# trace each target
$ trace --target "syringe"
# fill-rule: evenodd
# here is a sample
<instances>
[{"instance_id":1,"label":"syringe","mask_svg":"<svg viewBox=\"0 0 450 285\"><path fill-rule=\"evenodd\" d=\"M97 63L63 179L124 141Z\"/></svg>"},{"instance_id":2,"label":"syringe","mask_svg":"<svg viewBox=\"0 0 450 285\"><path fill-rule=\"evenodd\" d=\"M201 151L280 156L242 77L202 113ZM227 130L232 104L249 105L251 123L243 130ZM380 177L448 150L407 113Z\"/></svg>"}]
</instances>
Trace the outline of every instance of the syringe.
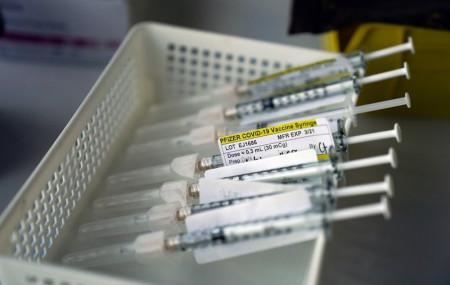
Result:
<instances>
[{"instance_id":1,"label":"syringe","mask_svg":"<svg viewBox=\"0 0 450 285\"><path fill-rule=\"evenodd\" d=\"M286 167L258 172L235 175L228 176L226 173L232 171L232 168L240 167L237 165L228 166L227 172L221 171L218 169L212 169L206 172L205 178L218 179L229 179L239 181L259 181L266 182L289 183L295 183L303 179L308 178L322 176L328 173L334 173L338 178L342 176L343 171L367 167L384 164L390 164L393 169L397 167L398 161L394 149L390 148L387 154L383 155L360 159L342 162L339 156L332 150L330 152L330 159L302 165Z\"/></svg>"},{"instance_id":2,"label":"syringe","mask_svg":"<svg viewBox=\"0 0 450 285\"><path fill-rule=\"evenodd\" d=\"M312 117L307 118L303 118L292 120L279 121L272 123L262 124L262 123L233 130L223 127L216 127L212 126L202 127L194 129L187 135L164 139L133 145L128 148L124 158L126 164L131 164L138 161L147 160L149 163L141 162L149 165L162 161L157 159L159 157L164 157L164 159L170 159L180 155L196 152L202 155L209 155L219 152L217 141L220 137L245 131L280 125L297 121L312 119ZM328 117L330 129L335 137L341 137L345 132L345 128L340 121ZM375 133L370 137L374 140L383 139L376 135L379 133ZM346 141L346 144L352 144L354 140L352 141ZM358 112L356 106L352 113ZM341 141L337 142L340 146ZM343 113L349 109L347 109L342 112Z\"/></svg>"},{"instance_id":3,"label":"syringe","mask_svg":"<svg viewBox=\"0 0 450 285\"><path fill-rule=\"evenodd\" d=\"M362 78L357 78L353 76L349 76L341 78L335 82L317 85L313 88L308 89L292 90L291 92L243 103L236 104L231 107L225 107L221 105L216 105L202 109L196 114L185 117L170 120L144 127L140 127L136 132L135 137L135 141L143 141L177 135L191 129L199 126L212 125L224 125L235 126L242 120L247 120L259 114L264 114L263 120L258 117L258 121L263 121L281 119L294 113L300 115L315 112L325 109L330 109L354 105L360 87L363 85L400 76L405 76L409 78L407 64L405 63L403 68L398 69Z\"/></svg>"},{"instance_id":4,"label":"syringe","mask_svg":"<svg viewBox=\"0 0 450 285\"><path fill-rule=\"evenodd\" d=\"M290 93L252 101L237 104L224 110L224 115L226 119L239 119L256 114L270 111L270 112L296 105L312 103L319 99L328 98L339 95L346 94L359 94L359 89L364 85L396 77L404 76L409 79L410 77L406 61L403 68L398 69L361 78L357 78L353 76L341 78L335 82L328 83L322 86L318 86L313 89L302 91L295 91ZM312 110L310 109L298 109L303 112ZM315 109L326 106L314 106Z\"/></svg>"},{"instance_id":5,"label":"syringe","mask_svg":"<svg viewBox=\"0 0 450 285\"><path fill-rule=\"evenodd\" d=\"M286 112L286 116L292 118L281 121L268 121L262 114L259 122L255 123L250 122L239 128L231 128L211 125L193 129L188 134L154 140L146 135L136 139L137 143L129 147L127 151L130 158L134 156L140 156L146 153L158 153L163 150L160 148L170 149L172 154L178 151L195 152L199 152L203 149L210 150L205 144L209 144L213 141L216 142L218 137L239 132L280 124L288 123L295 120L306 120L314 117L319 118L326 118L332 120L343 118L353 118L359 114L381 110L406 105L409 109L411 105L409 94L406 92L404 97L358 106L347 106L333 110L300 116ZM335 133L334 125L330 124L331 128Z\"/></svg>"},{"instance_id":6,"label":"syringe","mask_svg":"<svg viewBox=\"0 0 450 285\"><path fill-rule=\"evenodd\" d=\"M114 195L101 198L94 201L94 212L101 214L116 212L123 212L131 209L148 208L163 203L171 203L176 202L183 206L190 205L198 203L200 188L212 189L216 187L224 189L222 183L226 183L227 187L230 186L230 181L214 180L215 187L204 183L209 180L200 180L198 184L195 180L182 180L165 182L158 188L124 194ZM263 160L248 162L244 168L233 173L246 173L250 170L253 172L258 171L262 171L308 163L316 162L318 160L315 150L309 150L287 154L282 156L270 157ZM205 194L211 191L206 191L200 198L200 202L211 201L211 197ZM266 184L266 187L273 189L279 186ZM261 186L261 190L265 187Z\"/></svg>"},{"instance_id":7,"label":"syringe","mask_svg":"<svg viewBox=\"0 0 450 285\"><path fill-rule=\"evenodd\" d=\"M226 86L211 90L211 94L202 96L198 96L180 101L153 105L144 119L144 123L149 122L153 123L158 122L172 118L187 115L207 106L209 104L214 104L218 102L229 103L250 96L254 98L258 97L269 96L274 93L282 91L285 89L305 84L324 77L341 73L349 73L359 77L365 73L365 62L398 53L409 51L414 53L414 47L410 36L407 42L402 44L366 54L362 51L358 51L343 56L339 55L335 58L322 60L307 65L297 66L263 76L249 81L247 84L234 86Z\"/></svg>"},{"instance_id":8,"label":"syringe","mask_svg":"<svg viewBox=\"0 0 450 285\"><path fill-rule=\"evenodd\" d=\"M355 116L363 113L401 106L411 107L411 101L408 93L403 97L355 107L350 106L316 114L299 117L296 116L288 120L264 123L260 123L252 124L235 129L223 127L215 127L211 126L198 128L193 130L187 135L180 136L137 144L130 146L122 162L122 166L128 169L137 168L160 164L166 161L187 153L197 152L203 155L210 155L217 152L217 139L222 136L257 129L283 124L315 118L327 118L330 122L330 128L335 136L340 135L347 134L350 127L350 123L355 121ZM341 118L347 119L343 129L337 121Z\"/></svg>"},{"instance_id":9,"label":"syringe","mask_svg":"<svg viewBox=\"0 0 450 285\"><path fill-rule=\"evenodd\" d=\"M224 166L220 155L208 156L201 158L196 154L175 158L171 163L112 175L107 178L107 190L114 191L125 191L131 188L159 183L172 180L181 179L187 179L196 180L202 176L206 170L210 170L211 178L218 178L213 175L222 175L223 171L216 171L220 168ZM390 149L388 155L352 161L340 162L337 155L330 154L332 161L323 161L317 165L313 163L302 166L293 166L283 170L289 170L289 172L294 172L294 176L301 175L302 178L309 176L318 176L322 175L328 171L336 172L338 175L343 170L369 166L374 165L388 163L395 167L396 162L394 149ZM280 179L280 172L272 169L269 176L264 177L265 181L270 181L273 179ZM238 180L257 180L262 178L255 179L255 176L261 175L257 173L253 173L248 175L239 176ZM279 176L272 177L276 172ZM226 166L229 167L236 167L237 165ZM244 165L251 162L247 162L242 164ZM259 161L265 162L264 159Z\"/></svg>"},{"instance_id":10,"label":"syringe","mask_svg":"<svg viewBox=\"0 0 450 285\"><path fill-rule=\"evenodd\" d=\"M304 185L280 185L256 182L234 181L221 181L220 189L202 189L202 192L214 191L229 191L235 193L239 193L239 197L231 199L214 201L207 203L182 206L178 203L173 203L157 205L145 212L87 223L80 226L79 231L80 238L96 238L163 230L170 233L181 232L184 228L184 222L187 217L196 214L245 202L249 200L288 191L306 191L307 195L310 200L312 207L321 208L329 204L333 205L336 199L340 198L379 193L387 194L391 197L393 193L392 179L387 175L383 182L363 184L347 187L336 188L332 177L325 180L331 180L325 184L322 182Z\"/></svg>"},{"instance_id":11,"label":"syringe","mask_svg":"<svg viewBox=\"0 0 450 285\"><path fill-rule=\"evenodd\" d=\"M151 183L158 183L176 179L191 178L189 179L198 178L206 170L224 166L221 155L204 156L202 157L198 154L193 154L176 158L171 163L129 171L112 175L108 179L108 184L114 188L128 188L128 187L144 185ZM353 144L367 142L384 139L395 138L399 143L401 140L401 133L399 125L397 123L392 130L350 137L346 137L343 135L337 135L331 139L335 144L337 151L346 152L348 145ZM292 149L288 151L300 151L309 149L309 143L302 144L303 149L298 148ZM321 154L319 148L317 148L317 154Z\"/></svg>"},{"instance_id":12,"label":"syringe","mask_svg":"<svg viewBox=\"0 0 450 285\"><path fill-rule=\"evenodd\" d=\"M300 67L295 67L265 76L249 81L246 86L240 86L241 93L244 89L248 95L261 97L268 96L281 92L285 92L287 89L321 80L334 76L338 74L347 73L359 77L365 75L366 66L366 62L376 59L399 53L409 51L415 53L411 36L406 43L401 44L366 54L362 50L343 55L339 55L333 59L324 60Z\"/></svg>"},{"instance_id":13,"label":"syringe","mask_svg":"<svg viewBox=\"0 0 450 285\"><path fill-rule=\"evenodd\" d=\"M248 219L232 224L222 224L216 220L212 221L213 226L201 227L196 230L189 230L184 234L173 236L165 239L165 249L169 251L193 251L196 261L201 264L269 249L309 240L316 237L319 230L327 229L332 222L383 214L386 219L390 218L390 213L387 198L383 196L380 203L347 208L334 211L327 209L323 212L299 209L299 211L278 215L260 215L265 216L255 220ZM217 210L215 211L231 210L235 207L257 205L259 201L250 201L247 205L243 204L232 207ZM206 215L214 216L214 210L197 215L197 220L206 218ZM254 247L249 247L250 243Z\"/></svg>"},{"instance_id":14,"label":"syringe","mask_svg":"<svg viewBox=\"0 0 450 285\"><path fill-rule=\"evenodd\" d=\"M327 212L307 211L302 210L286 214L265 216L264 218L226 225L220 225L204 229L166 237L163 231L139 235L133 242L92 249L70 254L63 257L62 263L78 267L93 267L133 261L137 261L147 264L162 258L166 258L171 253L185 251L193 251L198 263L205 263L286 245L300 242L314 238L319 230L326 228L332 222L383 214L386 219L390 217L387 199L383 197L380 203L359 206ZM203 258L201 250L223 249L221 253L211 254L209 259ZM242 250L238 254L229 248L225 249L229 245L245 245L248 250ZM272 243L274 239L283 237L286 243ZM295 235L302 232L307 235ZM310 236L306 233L314 233ZM220 211L221 209L210 212ZM253 244L258 246L249 246Z\"/></svg>"},{"instance_id":15,"label":"syringe","mask_svg":"<svg viewBox=\"0 0 450 285\"><path fill-rule=\"evenodd\" d=\"M350 105L332 110L299 116L294 112L288 112L291 110L284 110L284 113L287 119L282 121L272 120L261 114L242 121L243 126L234 130L232 133L266 127L275 124L282 124L290 122L293 120L307 120L313 118L326 118L329 120L345 119L345 126L346 136L349 132L351 123L356 124L356 115L395 107L404 106L411 109L411 102L409 94L406 91L404 97L358 106L354 106ZM334 125L330 125L334 133L338 130L333 128Z\"/></svg>"}]
</instances>

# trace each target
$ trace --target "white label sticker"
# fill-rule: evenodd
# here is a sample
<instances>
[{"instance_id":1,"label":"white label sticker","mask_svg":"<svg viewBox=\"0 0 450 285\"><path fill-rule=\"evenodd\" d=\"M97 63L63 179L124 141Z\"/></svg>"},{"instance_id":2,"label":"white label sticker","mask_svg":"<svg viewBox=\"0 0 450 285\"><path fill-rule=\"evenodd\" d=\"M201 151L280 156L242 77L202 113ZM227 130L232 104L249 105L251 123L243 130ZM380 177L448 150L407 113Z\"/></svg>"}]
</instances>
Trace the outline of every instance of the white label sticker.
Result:
<instances>
[{"instance_id":1,"label":"white label sticker","mask_svg":"<svg viewBox=\"0 0 450 285\"><path fill-rule=\"evenodd\" d=\"M284 192L302 189L306 191L311 184L288 184L268 183L260 182L238 181L219 179L211 179L201 178L199 181L199 186L201 194L199 200L200 204L210 203L219 201L249 197L261 195L265 195L278 192Z\"/></svg>"},{"instance_id":2,"label":"white label sticker","mask_svg":"<svg viewBox=\"0 0 450 285\"><path fill-rule=\"evenodd\" d=\"M328 152L330 146L334 146L334 142L331 130L327 119L322 118L292 122L280 125L263 128L230 135L218 138L218 142L224 164L228 166L280 155L311 149L315 150L319 159L327 159L329 156Z\"/></svg>"},{"instance_id":3,"label":"white label sticker","mask_svg":"<svg viewBox=\"0 0 450 285\"><path fill-rule=\"evenodd\" d=\"M242 223L281 216L310 210L312 205L307 191L300 189L299 190L251 200L243 203L200 213L189 216L186 220L186 224L187 232L194 232L232 224ZM245 241L235 243L210 246L205 247L194 250L194 254L196 261L200 264L228 258L290 244L313 238L315 235L304 237L305 231L289 232L284 234L255 239L249 239L250 243ZM305 232L310 234L310 231Z\"/></svg>"},{"instance_id":4,"label":"white label sticker","mask_svg":"<svg viewBox=\"0 0 450 285\"><path fill-rule=\"evenodd\" d=\"M256 160L241 164L237 164L228 166L211 169L205 172L205 178L214 179L219 179L228 178L245 174L260 172L287 167L318 162L317 154L316 154L315 150L308 149L310 150L306 150L288 154L281 156L276 156L264 159L265 160Z\"/></svg>"}]
</instances>

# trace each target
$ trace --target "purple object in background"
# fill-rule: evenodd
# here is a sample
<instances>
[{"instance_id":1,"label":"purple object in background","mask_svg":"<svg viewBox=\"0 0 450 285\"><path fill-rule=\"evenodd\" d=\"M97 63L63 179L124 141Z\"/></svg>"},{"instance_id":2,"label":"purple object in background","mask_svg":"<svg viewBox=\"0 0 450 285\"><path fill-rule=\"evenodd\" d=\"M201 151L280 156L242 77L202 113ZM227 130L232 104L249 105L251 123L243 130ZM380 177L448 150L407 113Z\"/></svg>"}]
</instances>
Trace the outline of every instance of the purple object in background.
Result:
<instances>
[{"instance_id":1,"label":"purple object in background","mask_svg":"<svg viewBox=\"0 0 450 285\"><path fill-rule=\"evenodd\" d=\"M128 15L126 2L119 0L104 1L94 0L71 0L67 1L47 0L38 1L28 0L0 0L0 5L3 14L5 31L0 40L0 58L27 60L39 60L47 62L67 62L105 64L114 53L128 29Z\"/></svg>"}]
</instances>

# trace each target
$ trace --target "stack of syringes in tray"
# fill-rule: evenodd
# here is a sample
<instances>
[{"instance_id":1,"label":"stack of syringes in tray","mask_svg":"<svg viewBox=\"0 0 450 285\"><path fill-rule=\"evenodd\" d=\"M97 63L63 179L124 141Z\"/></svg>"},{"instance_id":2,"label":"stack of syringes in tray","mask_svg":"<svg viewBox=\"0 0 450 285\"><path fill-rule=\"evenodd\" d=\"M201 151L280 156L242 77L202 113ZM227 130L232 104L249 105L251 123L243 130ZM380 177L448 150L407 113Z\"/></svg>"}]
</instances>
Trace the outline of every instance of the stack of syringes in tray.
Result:
<instances>
[{"instance_id":1,"label":"stack of syringes in tray","mask_svg":"<svg viewBox=\"0 0 450 285\"><path fill-rule=\"evenodd\" d=\"M406 105L411 107L408 94L396 99L356 107L361 88L365 85L396 77L409 77L407 64L398 69L365 77L366 62L401 52L415 52L410 38L407 43L366 54L362 51L307 65L292 68L249 81L246 85L228 86L215 90L210 94L152 106L136 133L133 143L127 150L121 166L122 171L109 176L106 183L106 195L94 200L93 211L98 220L82 224L79 229L78 242L89 244L94 240L101 240L106 246L70 253L63 258L63 263L80 267L91 267L134 261L147 263L159 258L169 258L186 251L192 251L197 262L201 264L243 255L313 239L332 222L380 214L389 217L387 197L392 196L392 181L388 174L382 181L359 185L345 186L341 178L347 170L385 164L397 167L397 162L394 150L390 148L387 154L355 160L347 160L348 145L392 138L401 141L401 132L398 123L390 130L355 136L348 136L350 128L356 124L357 114ZM336 199L375 193L382 194L382 202L343 209L335 209Z\"/></svg>"}]
</instances>

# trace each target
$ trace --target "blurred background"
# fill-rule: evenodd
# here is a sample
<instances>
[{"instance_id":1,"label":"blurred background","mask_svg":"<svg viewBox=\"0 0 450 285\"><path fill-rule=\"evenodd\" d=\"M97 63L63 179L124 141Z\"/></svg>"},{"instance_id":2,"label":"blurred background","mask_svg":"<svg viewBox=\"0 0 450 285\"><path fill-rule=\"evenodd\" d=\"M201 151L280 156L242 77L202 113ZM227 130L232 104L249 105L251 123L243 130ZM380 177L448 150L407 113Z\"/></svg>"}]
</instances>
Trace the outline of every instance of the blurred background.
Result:
<instances>
[{"instance_id":1,"label":"blurred background","mask_svg":"<svg viewBox=\"0 0 450 285\"><path fill-rule=\"evenodd\" d=\"M0 0L3 34L0 38L0 160L0 212L4 209L48 150L76 110L133 24L143 21L153 21L214 32L309 48L348 52L361 48L372 50L403 42L406 35L413 35L416 48L416 55L401 55L369 65L368 72L373 73L400 67L405 59L411 64L412 81L396 80L365 87L362 104L403 96L405 89L411 93L412 109L395 110L360 119L354 134L383 130L392 127L393 122L399 122L404 131L404 142L396 147L400 162L399 169L392 171L396 188L396 196L392 201L393 219L388 222L375 218L345 222L335 226L324 256L320 284L450 284L450 242L450 211L447 203L450 199L450 189L446 176L449 169L449 87L446 83L450 66L450 37L447 31L449 5L441 1L429 1L425 4L405 1L388 2L368 5L350 1L323 1L319 4L290 0L212 0L179 1L117 0L42 0L38 2L30 0ZM371 171L358 170L348 175L347 180L349 184L381 180L386 170L381 168ZM356 146L350 150L352 158L383 154L391 141L370 146ZM347 205L362 203L362 200L350 200ZM408 9L396 9L409 3Z\"/></svg>"}]
</instances>

